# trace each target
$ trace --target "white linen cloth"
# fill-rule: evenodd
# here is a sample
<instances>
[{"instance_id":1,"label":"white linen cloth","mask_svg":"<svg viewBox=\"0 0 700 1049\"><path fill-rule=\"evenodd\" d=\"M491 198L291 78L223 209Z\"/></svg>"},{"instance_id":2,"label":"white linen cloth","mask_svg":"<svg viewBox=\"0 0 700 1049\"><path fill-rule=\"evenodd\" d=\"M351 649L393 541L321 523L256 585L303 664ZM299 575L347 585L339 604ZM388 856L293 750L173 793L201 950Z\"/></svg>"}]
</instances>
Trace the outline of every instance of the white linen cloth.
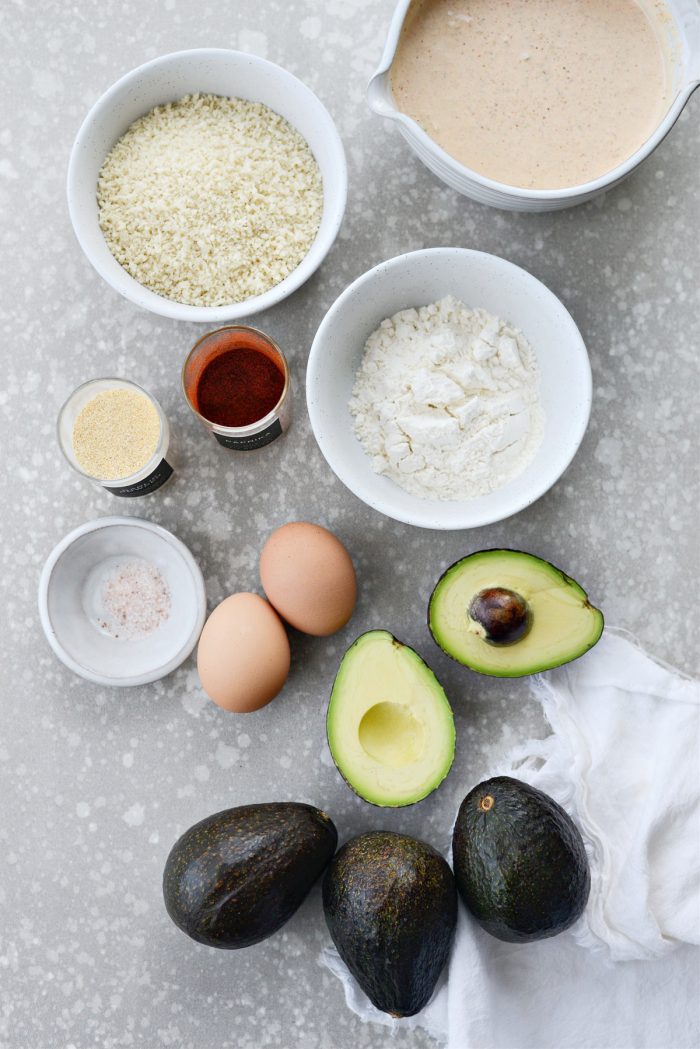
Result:
<instances>
[{"instance_id":1,"label":"white linen cloth","mask_svg":"<svg viewBox=\"0 0 700 1049\"><path fill-rule=\"evenodd\" d=\"M484 933L461 905L456 936L448 968L428 1006L417 1017L396 1021L372 1007L332 947L325 950L319 960L344 982L347 1005L362 1018L389 1026L423 1027L451 1049L698 1049L700 1045L700 800L700 684L654 661L620 632L607 630L598 645L580 660L531 681L552 731L548 737L518 745L491 773L512 775L543 790L564 806L581 830L591 863L592 885L588 908L573 928L557 937L529 944L506 944ZM464 782L465 793L476 784Z\"/></svg>"}]
</instances>

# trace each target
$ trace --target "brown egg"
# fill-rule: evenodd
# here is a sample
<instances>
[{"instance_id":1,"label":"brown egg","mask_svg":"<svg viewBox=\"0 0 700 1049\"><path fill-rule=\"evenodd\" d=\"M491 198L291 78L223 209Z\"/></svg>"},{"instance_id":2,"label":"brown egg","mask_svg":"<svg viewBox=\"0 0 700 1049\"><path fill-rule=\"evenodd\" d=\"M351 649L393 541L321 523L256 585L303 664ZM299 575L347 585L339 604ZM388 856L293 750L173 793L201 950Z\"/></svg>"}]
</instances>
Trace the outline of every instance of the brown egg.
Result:
<instances>
[{"instance_id":1,"label":"brown egg","mask_svg":"<svg viewBox=\"0 0 700 1049\"><path fill-rule=\"evenodd\" d=\"M295 522L279 527L268 539L263 548L260 559L260 574L263 588L269 600L283 618L298 630L316 636L327 636L341 629L351 617L356 603L356 578L351 558L342 543L328 530L318 525L305 522Z\"/></svg>"},{"instance_id":2,"label":"brown egg","mask_svg":"<svg viewBox=\"0 0 700 1049\"><path fill-rule=\"evenodd\" d=\"M225 710L242 713L256 711L271 701L281 690L288 675L290 664L290 648L285 628L273 608L260 595L249 593L237 593L227 598L213 610L202 631L197 652L197 666L202 686L212 700Z\"/></svg>"}]
</instances>

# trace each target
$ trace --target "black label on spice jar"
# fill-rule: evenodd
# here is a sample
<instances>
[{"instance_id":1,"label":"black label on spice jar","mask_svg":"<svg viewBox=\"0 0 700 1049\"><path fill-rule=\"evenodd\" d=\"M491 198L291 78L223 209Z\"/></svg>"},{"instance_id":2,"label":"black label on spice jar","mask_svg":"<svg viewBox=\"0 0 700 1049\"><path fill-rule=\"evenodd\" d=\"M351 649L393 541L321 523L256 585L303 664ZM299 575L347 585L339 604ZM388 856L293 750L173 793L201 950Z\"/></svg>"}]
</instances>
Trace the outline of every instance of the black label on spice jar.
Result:
<instances>
[{"instance_id":1,"label":"black label on spice jar","mask_svg":"<svg viewBox=\"0 0 700 1049\"><path fill-rule=\"evenodd\" d=\"M235 450L253 450L264 446L270 443L283 433L280 419L276 419L269 427L257 433L245 436L227 435L214 432L217 441L224 447Z\"/></svg>"},{"instance_id":2,"label":"black label on spice jar","mask_svg":"<svg viewBox=\"0 0 700 1049\"><path fill-rule=\"evenodd\" d=\"M104 486L106 490L117 496L131 498L149 494L163 485L173 474L173 468L164 458L153 472L142 480L131 485L116 487Z\"/></svg>"}]
</instances>

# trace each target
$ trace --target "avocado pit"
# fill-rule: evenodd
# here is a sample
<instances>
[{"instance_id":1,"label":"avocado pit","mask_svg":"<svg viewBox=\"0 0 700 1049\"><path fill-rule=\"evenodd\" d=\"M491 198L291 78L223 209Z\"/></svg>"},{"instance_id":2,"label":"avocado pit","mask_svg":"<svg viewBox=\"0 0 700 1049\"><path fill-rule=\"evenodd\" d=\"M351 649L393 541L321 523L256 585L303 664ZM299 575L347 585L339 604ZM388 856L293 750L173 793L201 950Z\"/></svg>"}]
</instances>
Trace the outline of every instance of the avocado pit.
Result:
<instances>
[{"instance_id":1,"label":"avocado pit","mask_svg":"<svg viewBox=\"0 0 700 1049\"><path fill-rule=\"evenodd\" d=\"M517 642L527 635L532 625L532 613L526 600L519 594L509 589L498 587L494 587L481 590L473 599L469 607L469 617L484 630L484 640L493 645L509 645Z\"/></svg>"}]
</instances>

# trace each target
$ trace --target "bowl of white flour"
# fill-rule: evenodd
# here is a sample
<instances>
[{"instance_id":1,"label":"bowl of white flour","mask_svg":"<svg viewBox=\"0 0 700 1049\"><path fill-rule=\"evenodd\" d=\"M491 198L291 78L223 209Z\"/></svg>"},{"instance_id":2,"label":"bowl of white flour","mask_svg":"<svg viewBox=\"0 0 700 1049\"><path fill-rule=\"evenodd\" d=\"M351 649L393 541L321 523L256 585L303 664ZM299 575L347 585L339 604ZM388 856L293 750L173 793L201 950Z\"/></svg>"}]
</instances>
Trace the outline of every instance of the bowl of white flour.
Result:
<instances>
[{"instance_id":1,"label":"bowl of white flour","mask_svg":"<svg viewBox=\"0 0 700 1049\"><path fill-rule=\"evenodd\" d=\"M322 453L340 480L368 505L394 519L432 529L460 529L483 526L511 516L540 498L563 474L581 443L590 415L592 384L587 349L572 317L556 296L531 274L499 257L460 248L431 248L385 261L357 279L339 297L323 319L312 345L307 372L307 400L312 427Z\"/></svg>"}]
</instances>

